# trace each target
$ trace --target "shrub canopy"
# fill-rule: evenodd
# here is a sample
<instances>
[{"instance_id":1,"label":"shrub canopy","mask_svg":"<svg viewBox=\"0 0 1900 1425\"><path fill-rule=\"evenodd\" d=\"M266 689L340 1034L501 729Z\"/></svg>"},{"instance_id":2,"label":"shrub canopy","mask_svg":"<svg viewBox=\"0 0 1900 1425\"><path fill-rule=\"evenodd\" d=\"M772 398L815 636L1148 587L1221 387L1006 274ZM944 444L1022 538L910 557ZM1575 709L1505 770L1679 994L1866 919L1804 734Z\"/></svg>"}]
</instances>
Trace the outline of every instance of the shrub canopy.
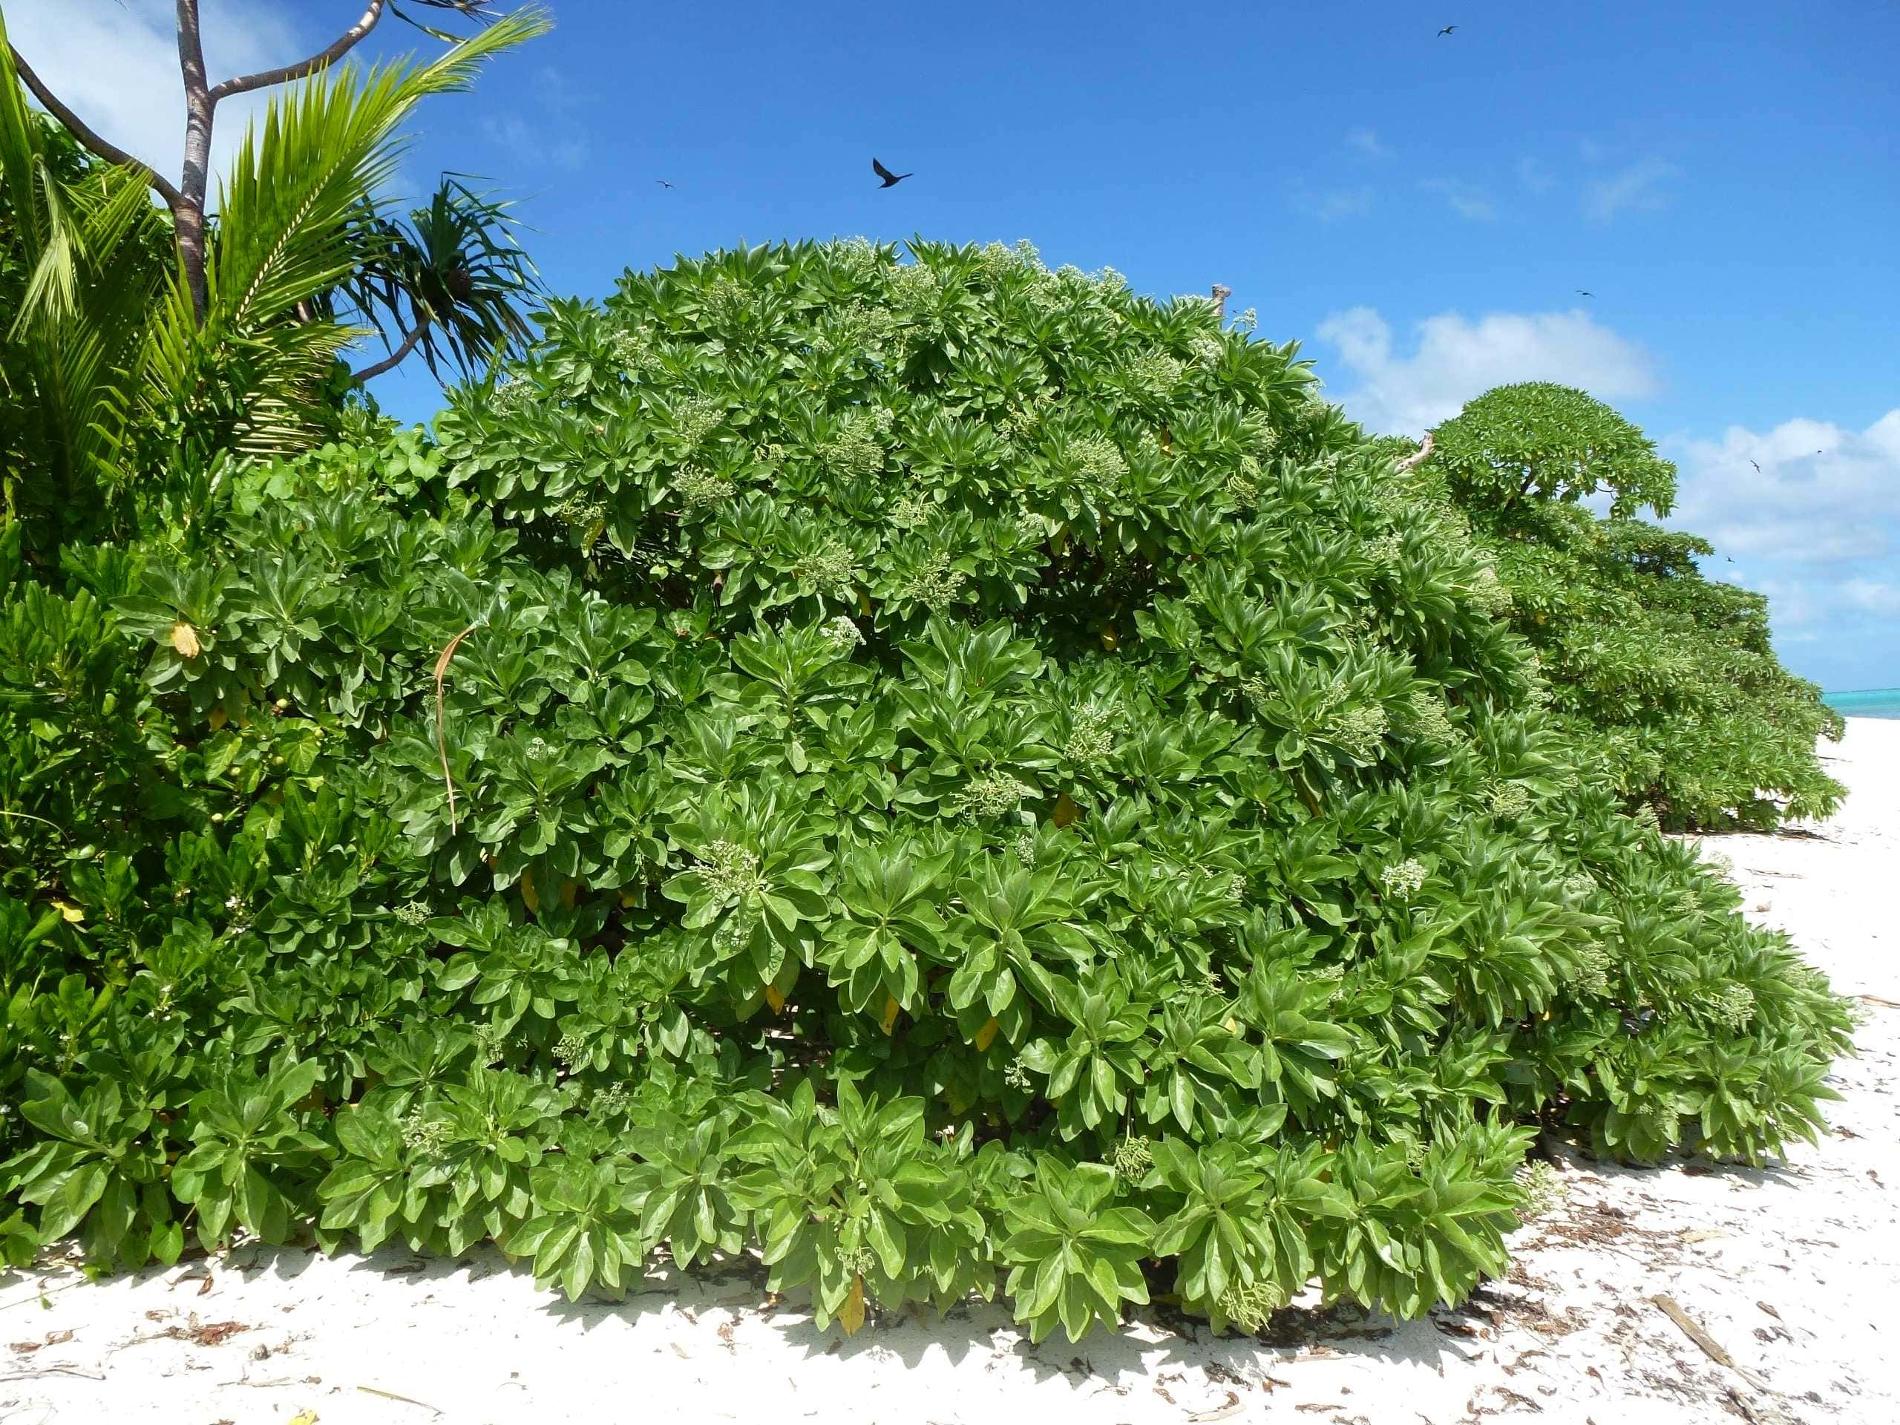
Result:
<instances>
[{"instance_id":1,"label":"shrub canopy","mask_svg":"<svg viewBox=\"0 0 1900 1425\"><path fill-rule=\"evenodd\" d=\"M775 1281L854 1330L871 1306L1005 1290L1033 1335L1081 1332L1164 1289L1193 1311L1251 1328L1303 1286L1410 1314L1500 1271L1534 1129L1567 1125L1616 1155L1653 1159L1678 1142L1753 1159L1812 1129L1846 1019L1820 979L1736 913L1736 893L1633 818L1536 706L1529 650L1490 614L1491 575L1472 546L1397 498L1384 457L1320 400L1294 349L1256 341L1199 298L1157 303L1017 250L912 244L911 257L862 243L738 250L627 278L606 304L557 303L536 352L504 381L462 391L429 444L408 432L243 479L226 520L138 548L71 554L63 591L14 579L0 625L1 1001L12 1229L22 1249L76 1229L101 1260L138 1261L244 1231L455 1252L491 1238L571 1293L619 1286L661 1244L683 1264L757 1245Z\"/></svg>"},{"instance_id":2,"label":"shrub canopy","mask_svg":"<svg viewBox=\"0 0 1900 1425\"><path fill-rule=\"evenodd\" d=\"M1774 827L1784 818L1825 817L1837 807L1843 789L1819 767L1816 738L1841 735L1842 721L1821 702L1819 688L1786 672L1772 651L1765 597L1702 577L1698 563L1715 552L1705 540L1636 519L1642 507L1667 515L1674 501L1675 472L1638 428L1582 392L1541 382L1493 389L1434 431L1435 448L1412 482L1429 499L1449 496L1497 573L1497 607L1537 650L1558 727L1580 757L1599 766L1628 803L1652 807L1668 827ZM1602 519L1577 502L1603 491L1610 495L1610 517Z\"/></svg>"}]
</instances>

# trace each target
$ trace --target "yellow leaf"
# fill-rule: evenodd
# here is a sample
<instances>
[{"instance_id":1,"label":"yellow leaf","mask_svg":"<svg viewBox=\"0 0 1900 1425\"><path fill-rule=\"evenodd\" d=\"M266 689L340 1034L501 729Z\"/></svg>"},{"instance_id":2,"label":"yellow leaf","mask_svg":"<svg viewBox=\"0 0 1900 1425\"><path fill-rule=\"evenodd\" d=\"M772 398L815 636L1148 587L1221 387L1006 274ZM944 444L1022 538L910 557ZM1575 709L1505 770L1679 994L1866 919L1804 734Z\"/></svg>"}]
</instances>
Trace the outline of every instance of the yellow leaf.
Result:
<instances>
[{"instance_id":1,"label":"yellow leaf","mask_svg":"<svg viewBox=\"0 0 1900 1425\"><path fill-rule=\"evenodd\" d=\"M211 727L215 731L222 729L228 721L228 716L223 707L219 705L213 707L208 716L208 721Z\"/></svg>"},{"instance_id":2,"label":"yellow leaf","mask_svg":"<svg viewBox=\"0 0 1900 1425\"><path fill-rule=\"evenodd\" d=\"M196 631L190 623L182 619L173 624L169 636L170 645L184 658L196 658L201 653L201 644Z\"/></svg>"},{"instance_id":3,"label":"yellow leaf","mask_svg":"<svg viewBox=\"0 0 1900 1425\"><path fill-rule=\"evenodd\" d=\"M887 1036L891 1034L901 1007L895 998L887 994L886 1003L880 1021L880 1027L883 1033Z\"/></svg>"},{"instance_id":4,"label":"yellow leaf","mask_svg":"<svg viewBox=\"0 0 1900 1425\"><path fill-rule=\"evenodd\" d=\"M1112 652L1118 650L1119 640L1119 635L1114 625L1110 624L1104 627L1100 636L1100 640L1104 649Z\"/></svg>"},{"instance_id":5,"label":"yellow leaf","mask_svg":"<svg viewBox=\"0 0 1900 1425\"><path fill-rule=\"evenodd\" d=\"M996 1017L991 1017L978 1032L974 1040L975 1047L979 1052L986 1051L995 1038L1000 1027Z\"/></svg>"},{"instance_id":6,"label":"yellow leaf","mask_svg":"<svg viewBox=\"0 0 1900 1425\"><path fill-rule=\"evenodd\" d=\"M63 919L69 923L82 923L86 917L84 911L80 908L60 900L54 900L53 904L59 911Z\"/></svg>"},{"instance_id":7,"label":"yellow leaf","mask_svg":"<svg viewBox=\"0 0 1900 1425\"><path fill-rule=\"evenodd\" d=\"M786 1001L784 994L774 985L767 985L764 991L765 999L775 1013L782 1012Z\"/></svg>"},{"instance_id":8,"label":"yellow leaf","mask_svg":"<svg viewBox=\"0 0 1900 1425\"><path fill-rule=\"evenodd\" d=\"M1078 820L1081 814L1080 808L1065 790L1059 796L1050 820L1056 828L1065 828Z\"/></svg>"},{"instance_id":9,"label":"yellow leaf","mask_svg":"<svg viewBox=\"0 0 1900 1425\"><path fill-rule=\"evenodd\" d=\"M870 617L874 611L868 592L861 589L859 596L859 609L861 616Z\"/></svg>"},{"instance_id":10,"label":"yellow leaf","mask_svg":"<svg viewBox=\"0 0 1900 1425\"><path fill-rule=\"evenodd\" d=\"M519 883L523 900L531 913L538 913L539 905L539 897L532 873L522 877Z\"/></svg>"},{"instance_id":11,"label":"yellow leaf","mask_svg":"<svg viewBox=\"0 0 1900 1425\"><path fill-rule=\"evenodd\" d=\"M854 1278L851 1289L838 1314L838 1320L847 1336L855 1334L864 1324L866 1313L865 1299L861 1275Z\"/></svg>"},{"instance_id":12,"label":"yellow leaf","mask_svg":"<svg viewBox=\"0 0 1900 1425\"><path fill-rule=\"evenodd\" d=\"M289 1425L317 1425L319 1418L316 1412L312 1410L306 1409L300 1411L290 1419Z\"/></svg>"},{"instance_id":13,"label":"yellow leaf","mask_svg":"<svg viewBox=\"0 0 1900 1425\"><path fill-rule=\"evenodd\" d=\"M624 908L633 908L638 906L639 902L638 898L632 890L623 890L619 897L619 903Z\"/></svg>"},{"instance_id":14,"label":"yellow leaf","mask_svg":"<svg viewBox=\"0 0 1900 1425\"><path fill-rule=\"evenodd\" d=\"M575 904L578 888L578 882L572 879L567 879L562 882L560 897L562 906L571 909Z\"/></svg>"}]
</instances>

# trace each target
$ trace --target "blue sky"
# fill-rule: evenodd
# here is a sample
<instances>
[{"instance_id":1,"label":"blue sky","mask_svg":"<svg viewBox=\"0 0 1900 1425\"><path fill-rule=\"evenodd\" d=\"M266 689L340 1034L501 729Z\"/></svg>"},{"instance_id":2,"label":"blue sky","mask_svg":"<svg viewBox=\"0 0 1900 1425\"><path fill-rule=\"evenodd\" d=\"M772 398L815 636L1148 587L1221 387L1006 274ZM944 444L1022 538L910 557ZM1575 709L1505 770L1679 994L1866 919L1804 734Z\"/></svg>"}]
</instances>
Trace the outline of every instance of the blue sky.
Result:
<instances>
[{"instance_id":1,"label":"blue sky","mask_svg":"<svg viewBox=\"0 0 1900 1425\"><path fill-rule=\"evenodd\" d=\"M1034 241L1049 262L1115 266L1154 294L1232 286L1230 309L1257 308L1263 337L1301 339L1333 396L1369 426L1415 433L1490 385L1531 376L1583 384L1643 425L1683 467L1681 523L1718 541L1714 572L1769 592L1784 661L1831 689L1900 684L1900 158L1900 7L1878 3L1568 4L1445 3L881 6L741 0L712 8L553 0L556 33L499 63L477 91L424 110L407 170L419 190L442 167L476 173L519 200L534 255L555 291L604 294L619 271L738 241L833 235ZM166 49L164 0L4 0L17 43L107 133L170 167L176 162L176 81ZM296 56L356 16L363 0L206 0L212 69L228 71ZM398 414L425 419L437 402L427 382L408 374L380 394ZM428 41L387 21L363 52L389 54ZM917 177L885 193L868 173L873 153Z\"/></svg>"}]
</instances>

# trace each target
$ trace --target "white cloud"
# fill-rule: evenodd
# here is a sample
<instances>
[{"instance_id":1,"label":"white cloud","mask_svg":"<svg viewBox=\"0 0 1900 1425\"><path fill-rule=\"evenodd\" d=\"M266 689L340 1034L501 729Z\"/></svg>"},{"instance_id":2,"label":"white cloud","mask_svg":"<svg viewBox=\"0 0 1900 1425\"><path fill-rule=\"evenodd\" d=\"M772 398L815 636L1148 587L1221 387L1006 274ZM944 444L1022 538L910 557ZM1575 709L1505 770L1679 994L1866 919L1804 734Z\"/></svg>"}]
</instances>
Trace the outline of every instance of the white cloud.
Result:
<instances>
[{"instance_id":1,"label":"white cloud","mask_svg":"<svg viewBox=\"0 0 1900 1425\"><path fill-rule=\"evenodd\" d=\"M49 87L97 132L176 181L182 164L184 115L176 45L175 8L170 0L7 0L6 13L10 38ZM206 0L202 13L207 65L213 81L302 58L313 46L280 12L243 0ZM245 96L219 106L213 154L214 172L221 171L242 135L248 115L262 111L261 96Z\"/></svg>"},{"instance_id":2,"label":"white cloud","mask_svg":"<svg viewBox=\"0 0 1900 1425\"><path fill-rule=\"evenodd\" d=\"M1348 147L1369 158L1381 158L1388 155L1389 150L1382 142L1375 131L1367 127L1357 127L1347 133L1345 141Z\"/></svg>"},{"instance_id":3,"label":"white cloud","mask_svg":"<svg viewBox=\"0 0 1900 1425\"><path fill-rule=\"evenodd\" d=\"M1583 195L1583 210L1586 216L1598 222L1608 222L1622 212L1654 210L1666 206L1670 198L1664 185L1679 172L1674 165L1656 157L1648 157L1634 162L1602 178L1593 180L1586 184Z\"/></svg>"},{"instance_id":4,"label":"white cloud","mask_svg":"<svg viewBox=\"0 0 1900 1425\"><path fill-rule=\"evenodd\" d=\"M1778 642L1799 647L1801 669L1831 688L1889 685L1900 650L1900 409L1894 409L1859 432L1822 419L1794 418L1763 432L1733 425L1718 439L1674 438L1660 443L1680 469L1678 508L1667 523L1702 534L1717 547L1707 572L1767 594Z\"/></svg>"},{"instance_id":5,"label":"white cloud","mask_svg":"<svg viewBox=\"0 0 1900 1425\"><path fill-rule=\"evenodd\" d=\"M1814 419L1795 418L1762 433L1733 425L1717 440L1672 440L1664 444L1681 469L1679 517L1730 553L1794 566L1880 560L1900 548L1900 408L1895 409L1860 433ZM1871 608L1877 581L1840 570L1839 588L1860 587L1859 607Z\"/></svg>"},{"instance_id":6,"label":"white cloud","mask_svg":"<svg viewBox=\"0 0 1900 1425\"><path fill-rule=\"evenodd\" d=\"M1652 360L1642 348L1595 322L1586 312L1493 313L1472 321L1455 312L1436 315L1417 324L1415 349L1409 356L1395 351L1391 326L1373 308L1359 307L1327 317L1318 328L1318 336L1334 348L1353 382L1341 400L1350 416L1376 431L1415 434L1457 413L1466 401L1497 385L1526 380L1553 380L1585 388L1600 398L1611 401L1651 395L1659 386Z\"/></svg>"},{"instance_id":7,"label":"white cloud","mask_svg":"<svg viewBox=\"0 0 1900 1425\"><path fill-rule=\"evenodd\" d=\"M1324 222L1331 222L1346 218L1364 216L1372 211L1374 204L1374 193L1371 187L1362 185L1357 187L1312 191L1303 186L1296 189L1291 200L1296 210Z\"/></svg>"},{"instance_id":8,"label":"white cloud","mask_svg":"<svg viewBox=\"0 0 1900 1425\"><path fill-rule=\"evenodd\" d=\"M574 171L586 165L591 148L588 132L577 116L586 99L571 90L558 70L545 66L533 74L531 88L536 115L530 119L518 110L505 115L485 117L481 127L486 138L506 149L517 158L533 164L548 164Z\"/></svg>"},{"instance_id":9,"label":"white cloud","mask_svg":"<svg viewBox=\"0 0 1900 1425\"><path fill-rule=\"evenodd\" d=\"M1844 601L1852 607L1879 614L1900 615L1900 583L1886 582L1863 578L1846 580L1841 587Z\"/></svg>"},{"instance_id":10,"label":"white cloud","mask_svg":"<svg viewBox=\"0 0 1900 1425\"><path fill-rule=\"evenodd\" d=\"M1441 196L1457 215L1470 221L1490 221L1496 217L1495 205L1489 195L1477 186L1455 180L1429 179L1421 182L1422 190Z\"/></svg>"},{"instance_id":11,"label":"white cloud","mask_svg":"<svg viewBox=\"0 0 1900 1425\"><path fill-rule=\"evenodd\" d=\"M1548 192L1554 185L1555 180L1545 166L1537 158L1525 157L1519 160L1516 166L1517 175L1522 186L1529 191L1536 193Z\"/></svg>"}]
</instances>

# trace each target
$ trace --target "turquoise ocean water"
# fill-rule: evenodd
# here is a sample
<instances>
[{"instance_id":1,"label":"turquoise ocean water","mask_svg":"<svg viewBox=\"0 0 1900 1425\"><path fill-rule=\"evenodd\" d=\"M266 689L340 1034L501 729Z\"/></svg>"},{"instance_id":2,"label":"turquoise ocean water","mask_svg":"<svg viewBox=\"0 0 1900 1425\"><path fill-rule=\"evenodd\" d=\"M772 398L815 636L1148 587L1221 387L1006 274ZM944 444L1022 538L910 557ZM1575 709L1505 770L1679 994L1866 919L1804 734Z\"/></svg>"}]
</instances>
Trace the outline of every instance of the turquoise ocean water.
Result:
<instances>
[{"instance_id":1,"label":"turquoise ocean water","mask_svg":"<svg viewBox=\"0 0 1900 1425\"><path fill-rule=\"evenodd\" d=\"M1823 702L1845 716L1900 719L1900 688L1823 693Z\"/></svg>"}]
</instances>

